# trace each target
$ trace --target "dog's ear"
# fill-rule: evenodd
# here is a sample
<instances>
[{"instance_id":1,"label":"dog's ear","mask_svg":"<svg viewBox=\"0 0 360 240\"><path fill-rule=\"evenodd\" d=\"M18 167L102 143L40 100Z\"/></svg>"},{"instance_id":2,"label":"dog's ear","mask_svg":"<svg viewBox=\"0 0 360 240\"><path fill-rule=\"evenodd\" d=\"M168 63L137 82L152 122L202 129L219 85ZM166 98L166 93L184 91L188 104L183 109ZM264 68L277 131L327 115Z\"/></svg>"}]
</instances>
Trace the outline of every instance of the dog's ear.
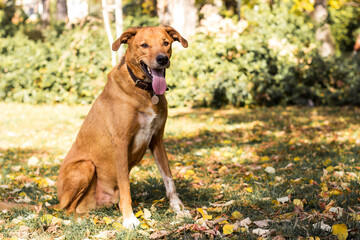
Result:
<instances>
[{"instance_id":1,"label":"dog's ear","mask_svg":"<svg viewBox=\"0 0 360 240\"><path fill-rule=\"evenodd\" d=\"M181 36L180 33L170 26L163 26L163 27L168 34L172 37L174 41L179 41L185 49L186 48L188 47L188 43L186 39Z\"/></svg>"},{"instance_id":2,"label":"dog's ear","mask_svg":"<svg viewBox=\"0 0 360 240\"><path fill-rule=\"evenodd\" d=\"M142 27L133 27L128 29L124 32L122 34L118 39L114 41L112 45L112 49L113 51L117 51L122 43L128 43L129 40L134 37L141 28Z\"/></svg>"}]
</instances>

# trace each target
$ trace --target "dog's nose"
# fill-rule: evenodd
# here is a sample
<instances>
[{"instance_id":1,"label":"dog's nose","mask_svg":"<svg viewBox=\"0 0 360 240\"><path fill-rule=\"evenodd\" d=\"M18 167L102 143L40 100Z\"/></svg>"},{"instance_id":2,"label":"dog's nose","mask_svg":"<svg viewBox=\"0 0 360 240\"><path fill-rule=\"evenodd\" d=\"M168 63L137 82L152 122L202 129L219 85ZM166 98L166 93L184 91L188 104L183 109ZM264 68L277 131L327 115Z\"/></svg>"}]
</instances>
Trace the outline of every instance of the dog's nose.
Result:
<instances>
[{"instance_id":1,"label":"dog's nose","mask_svg":"<svg viewBox=\"0 0 360 240\"><path fill-rule=\"evenodd\" d=\"M156 58L157 63L163 66L167 64L169 62L169 58L165 55L160 54L160 56L159 54Z\"/></svg>"}]
</instances>

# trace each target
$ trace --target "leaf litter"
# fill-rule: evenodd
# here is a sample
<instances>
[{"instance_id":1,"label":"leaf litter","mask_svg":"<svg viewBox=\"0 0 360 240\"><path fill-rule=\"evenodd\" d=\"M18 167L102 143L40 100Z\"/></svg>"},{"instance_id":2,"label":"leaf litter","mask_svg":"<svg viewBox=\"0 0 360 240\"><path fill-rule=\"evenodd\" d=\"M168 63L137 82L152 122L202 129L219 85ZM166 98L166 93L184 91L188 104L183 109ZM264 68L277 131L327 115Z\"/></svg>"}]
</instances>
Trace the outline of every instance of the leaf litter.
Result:
<instances>
[{"instance_id":1,"label":"leaf litter","mask_svg":"<svg viewBox=\"0 0 360 240\"><path fill-rule=\"evenodd\" d=\"M360 221L360 189L359 185L360 169L359 159L360 149L357 145L357 140L360 135L360 111L356 108L306 108L288 107L216 110L205 110L171 109L166 129L165 142L178 192L189 213L180 218L168 211L168 203L162 181L151 159L151 155L147 153L141 165L136 168L131 176L134 207L134 212L141 221L140 228L135 232L128 232L121 226L122 218L117 206L97 210L79 218L56 209L57 200L55 186L59 164L64 157L89 106L75 107L60 105L52 109L46 106L37 106L1 103L4 115L0 122L0 134L5 137L1 139L0 160L2 167L0 174L0 201L37 204L36 210L4 211L0 213L0 239L21 238L62 239L70 238L109 239L176 239L183 238L212 239L216 238L231 239L243 238L248 239L343 239L359 237ZM29 117L31 124L18 121L25 112ZM48 118L49 114L58 117ZM66 114L59 115L59 110Z\"/></svg>"}]
</instances>

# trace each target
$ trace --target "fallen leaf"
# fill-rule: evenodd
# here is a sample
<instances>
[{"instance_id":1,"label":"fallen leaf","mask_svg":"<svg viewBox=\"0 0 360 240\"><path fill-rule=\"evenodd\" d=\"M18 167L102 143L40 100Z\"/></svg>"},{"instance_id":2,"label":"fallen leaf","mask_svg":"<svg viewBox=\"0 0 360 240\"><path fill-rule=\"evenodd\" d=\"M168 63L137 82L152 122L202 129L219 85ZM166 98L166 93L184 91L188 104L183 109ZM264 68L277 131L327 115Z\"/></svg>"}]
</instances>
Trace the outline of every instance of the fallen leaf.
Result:
<instances>
[{"instance_id":1,"label":"fallen leaf","mask_svg":"<svg viewBox=\"0 0 360 240\"><path fill-rule=\"evenodd\" d=\"M270 232L270 230L266 229L257 228L252 231L254 234L261 236L259 237L267 237Z\"/></svg>"},{"instance_id":2,"label":"fallen leaf","mask_svg":"<svg viewBox=\"0 0 360 240\"><path fill-rule=\"evenodd\" d=\"M345 224L336 224L332 226L332 231L333 235L334 235L340 240L346 240L348 236L348 232L347 227Z\"/></svg>"},{"instance_id":3,"label":"fallen leaf","mask_svg":"<svg viewBox=\"0 0 360 240\"><path fill-rule=\"evenodd\" d=\"M327 231L331 231L331 227L323 222L322 220L320 223L317 223L313 224L313 227L316 228L323 229L321 230Z\"/></svg>"},{"instance_id":4,"label":"fallen leaf","mask_svg":"<svg viewBox=\"0 0 360 240\"><path fill-rule=\"evenodd\" d=\"M343 208L339 207L331 207L329 210L329 212L334 214L338 217L342 217L343 213Z\"/></svg>"},{"instance_id":5,"label":"fallen leaf","mask_svg":"<svg viewBox=\"0 0 360 240\"><path fill-rule=\"evenodd\" d=\"M33 156L29 159L28 159L27 163L29 167L36 166L38 166L39 160L37 157Z\"/></svg>"},{"instance_id":6,"label":"fallen leaf","mask_svg":"<svg viewBox=\"0 0 360 240\"><path fill-rule=\"evenodd\" d=\"M122 224L118 222L114 222L112 225L114 229L118 231L123 230L125 229Z\"/></svg>"},{"instance_id":7,"label":"fallen leaf","mask_svg":"<svg viewBox=\"0 0 360 240\"><path fill-rule=\"evenodd\" d=\"M217 207L222 207L229 206L235 203L235 200L231 200L227 202L222 204L214 203L208 203L212 206Z\"/></svg>"},{"instance_id":8,"label":"fallen leaf","mask_svg":"<svg viewBox=\"0 0 360 240\"><path fill-rule=\"evenodd\" d=\"M239 222L239 225L242 227L248 227L252 222L248 216L247 218L246 218L243 220Z\"/></svg>"},{"instance_id":9,"label":"fallen leaf","mask_svg":"<svg viewBox=\"0 0 360 240\"><path fill-rule=\"evenodd\" d=\"M205 210L204 210L201 208L197 208L197 210L202 216L204 220L211 220L212 219L212 215L208 215Z\"/></svg>"},{"instance_id":10,"label":"fallen leaf","mask_svg":"<svg viewBox=\"0 0 360 240\"><path fill-rule=\"evenodd\" d=\"M303 204L300 199L294 199L293 202L294 205L297 206L303 206Z\"/></svg>"},{"instance_id":11,"label":"fallen leaf","mask_svg":"<svg viewBox=\"0 0 360 240\"><path fill-rule=\"evenodd\" d=\"M151 213L148 209L144 208L144 212L143 210L144 214L143 217L146 219L150 219L151 217Z\"/></svg>"},{"instance_id":12,"label":"fallen leaf","mask_svg":"<svg viewBox=\"0 0 360 240\"><path fill-rule=\"evenodd\" d=\"M269 226L269 222L273 221L272 220L266 219L267 220L254 221L253 223L259 227L260 228L268 227Z\"/></svg>"},{"instance_id":13,"label":"fallen leaf","mask_svg":"<svg viewBox=\"0 0 360 240\"><path fill-rule=\"evenodd\" d=\"M231 212L233 213L231 214L235 219L239 219L239 220L244 216L238 211L233 211L235 212Z\"/></svg>"},{"instance_id":14,"label":"fallen leaf","mask_svg":"<svg viewBox=\"0 0 360 240\"><path fill-rule=\"evenodd\" d=\"M274 170L276 169L270 166L269 166L265 168L265 172L269 173L270 174L275 174L276 171Z\"/></svg>"},{"instance_id":15,"label":"fallen leaf","mask_svg":"<svg viewBox=\"0 0 360 240\"><path fill-rule=\"evenodd\" d=\"M227 224L223 226L223 233L226 235L234 233L233 232L234 225Z\"/></svg>"},{"instance_id":16,"label":"fallen leaf","mask_svg":"<svg viewBox=\"0 0 360 240\"><path fill-rule=\"evenodd\" d=\"M144 215L143 211L141 210L139 210L136 214L135 212L135 217L137 217L137 218Z\"/></svg>"},{"instance_id":17,"label":"fallen leaf","mask_svg":"<svg viewBox=\"0 0 360 240\"><path fill-rule=\"evenodd\" d=\"M103 217L103 221L104 220L106 224L108 224L112 223L113 220L111 218L107 217Z\"/></svg>"},{"instance_id":18,"label":"fallen leaf","mask_svg":"<svg viewBox=\"0 0 360 240\"><path fill-rule=\"evenodd\" d=\"M281 203L284 203L289 201L289 197L288 196L284 196L286 197L277 198L277 201Z\"/></svg>"}]
</instances>

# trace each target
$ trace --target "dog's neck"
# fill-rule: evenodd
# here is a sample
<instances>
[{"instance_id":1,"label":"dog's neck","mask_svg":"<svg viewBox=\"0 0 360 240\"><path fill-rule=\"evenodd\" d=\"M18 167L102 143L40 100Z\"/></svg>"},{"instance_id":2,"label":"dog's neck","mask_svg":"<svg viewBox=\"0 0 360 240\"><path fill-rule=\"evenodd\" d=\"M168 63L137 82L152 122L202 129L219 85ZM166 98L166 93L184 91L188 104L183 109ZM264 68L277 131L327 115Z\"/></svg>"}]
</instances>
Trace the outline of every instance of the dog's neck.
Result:
<instances>
[{"instance_id":1,"label":"dog's neck","mask_svg":"<svg viewBox=\"0 0 360 240\"><path fill-rule=\"evenodd\" d=\"M126 64L127 69L131 77L135 84L135 86L141 89L148 91L151 95L152 97L155 94L152 87L152 83L147 81L142 80L137 78L129 66Z\"/></svg>"}]
</instances>

